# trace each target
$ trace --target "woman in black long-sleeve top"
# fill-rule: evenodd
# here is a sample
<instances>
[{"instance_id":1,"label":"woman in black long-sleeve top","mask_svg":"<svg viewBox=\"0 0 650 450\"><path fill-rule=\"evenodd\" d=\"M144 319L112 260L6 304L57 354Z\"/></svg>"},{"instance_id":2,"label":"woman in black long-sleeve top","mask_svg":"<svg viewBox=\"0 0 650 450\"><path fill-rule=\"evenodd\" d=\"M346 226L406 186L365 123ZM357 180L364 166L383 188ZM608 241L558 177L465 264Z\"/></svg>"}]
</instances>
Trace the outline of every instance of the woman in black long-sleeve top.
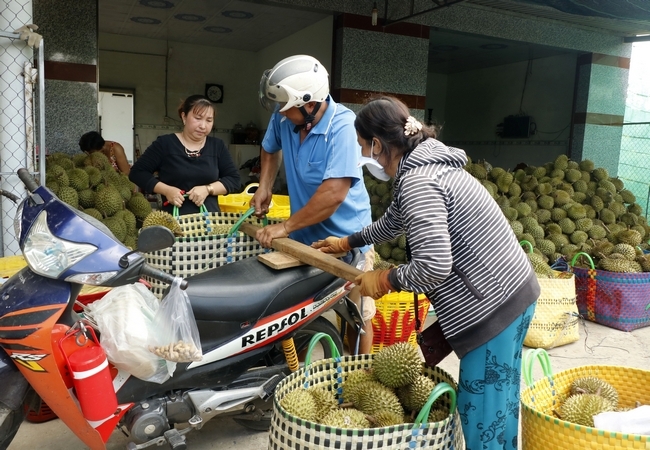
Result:
<instances>
[{"instance_id":1,"label":"woman in black long-sleeve top","mask_svg":"<svg viewBox=\"0 0 650 450\"><path fill-rule=\"evenodd\" d=\"M200 205L205 204L208 211L215 212L220 211L217 196L240 191L240 177L225 144L221 139L209 136L213 125L215 111L211 101L200 95L194 95L187 98L181 105L178 111L184 125L183 132L160 136L148 147L144 153L135 163L131 169L129 179L140 187L143 191L161 194L168 203L163 209L172 213L173 206L177 206L181 215L199 212ZM183 191L187 194L187 199L183 195Z\"/></svg>"}]
</instances>

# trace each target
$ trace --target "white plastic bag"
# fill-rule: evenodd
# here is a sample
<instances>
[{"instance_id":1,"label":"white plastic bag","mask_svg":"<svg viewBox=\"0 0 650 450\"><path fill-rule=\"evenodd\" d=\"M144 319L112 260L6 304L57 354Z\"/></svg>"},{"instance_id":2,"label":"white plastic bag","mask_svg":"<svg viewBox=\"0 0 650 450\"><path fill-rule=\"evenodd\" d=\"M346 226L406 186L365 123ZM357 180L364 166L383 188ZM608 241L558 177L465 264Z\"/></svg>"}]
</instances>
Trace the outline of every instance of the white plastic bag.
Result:
<instances>
[{"instance_id":1,"label":"white plastic bag","mask_svg":"<svg viewBox=\"0 0 650 450\"><path fill-rule=\"evenodd\" d=\"M147 346L153 327L153 319L161 302L141 283L133 284L114 288L103 297L87 306L88 313L97 325L100 336L100 343L106 354L109 361L117 368L125 371L142 380L157 383L162 383L170 377L166 362L149 351Z\"/></svg>"},{"instance_id":2,"label":"white plastic bag","mask_svg":"<svg viewBox=\"0 0 650 450\"><path fill-rule=\"evenodd\" d=\"M629 434L646 435L650 434L650 405L644 405L627 411L613 412L606 412L598 414L593 417L596 428L616 432Z\"/></svg>"},{"instance_id":3,"label":"white plastic bag","mask_svg":"<svg viewBox=\"0 0 650 450\"><path fill-rule=\"evenodd\" d=\"M151 336L149 350L158 356L170 362L184 362L201 361L202 353L198 329L189 299L185 291L180 288L181 277L176 277L167 295L162 299L161 304L153 320L155 331Z\"/></svg>"}]
</instances>

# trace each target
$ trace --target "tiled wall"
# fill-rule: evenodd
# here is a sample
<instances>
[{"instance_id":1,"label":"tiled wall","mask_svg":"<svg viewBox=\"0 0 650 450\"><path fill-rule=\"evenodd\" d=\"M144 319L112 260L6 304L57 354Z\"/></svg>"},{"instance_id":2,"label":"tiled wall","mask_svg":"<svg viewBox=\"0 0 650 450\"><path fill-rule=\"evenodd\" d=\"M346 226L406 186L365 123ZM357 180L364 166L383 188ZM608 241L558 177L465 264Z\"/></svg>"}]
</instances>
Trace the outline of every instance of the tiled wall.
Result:
<instances>
[{"instance_id":1,"label":"tiled wall","mask_svg":"<svg viewBox=\"0 0 650 450\"><path fill-rule=\"evenodd\" d=\"M334 61L333 94L335 98L343 103L354 111L358 111L364 102L373 95L382 94L395 95L405 102L415 117L424 120L427 80L427 61L429 38L429 28L421 25L407 24L386 30L379 26L372 26L369 17L341 13L335 20L335 42L336 53L333 57Z\"/></svg>"},{"instance_id":2,"label":"tiled wall","mask_svg":"<svg viewBox=\"0 0 650 450\"><path fill-rule=\"evenodd\" d=\"M83 133L98 129L97 90L97 0L33 0L34 20L43 36L45 44L45 118L46 148L48 153L59 152L75 153L79 151L78 140Z\"/></svg>"}]
</instances>

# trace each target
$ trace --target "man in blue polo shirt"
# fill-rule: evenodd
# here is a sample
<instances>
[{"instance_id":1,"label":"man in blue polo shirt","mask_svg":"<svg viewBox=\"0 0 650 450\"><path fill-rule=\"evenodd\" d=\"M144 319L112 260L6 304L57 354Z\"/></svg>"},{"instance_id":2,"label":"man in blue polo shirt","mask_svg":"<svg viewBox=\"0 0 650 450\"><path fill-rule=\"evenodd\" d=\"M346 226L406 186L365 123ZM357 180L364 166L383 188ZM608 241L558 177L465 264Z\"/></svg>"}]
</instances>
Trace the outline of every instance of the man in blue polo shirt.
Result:
<instances>
[{"instance_id":1,"label":"man in blue polo shirt","mask_svg":"<svg viewBox=\"0 0 650 450\"><path fill-rule=\"evenodd\" d=\"M265 108L273 112L262 145L260 182L251 202L259 216L267 213L272 195L272 188L283 158L292 215L285 222L265 227L256 234L263 247L270 247L272 239L288 237L308 245L331 236L345 236L360 230L371 222L369 197L363 182L363 173L358 163L361 155L354 126L355 114L344 106L336 103L329 95L329 79L327 71L315 58L305 55L295 55L282 60L263 74L260 85L260 101ZM359 353L370 353L372 342L372 319L376 311L373 298L363 297L363 314L366 325L359 346ZM366 270L372 270L374 252L370 246L362 249L366 258ZM348 326L349 343L356 342L357 333ZM356 287L349 297L361 307Z\"/></svg>"}]
</instances>

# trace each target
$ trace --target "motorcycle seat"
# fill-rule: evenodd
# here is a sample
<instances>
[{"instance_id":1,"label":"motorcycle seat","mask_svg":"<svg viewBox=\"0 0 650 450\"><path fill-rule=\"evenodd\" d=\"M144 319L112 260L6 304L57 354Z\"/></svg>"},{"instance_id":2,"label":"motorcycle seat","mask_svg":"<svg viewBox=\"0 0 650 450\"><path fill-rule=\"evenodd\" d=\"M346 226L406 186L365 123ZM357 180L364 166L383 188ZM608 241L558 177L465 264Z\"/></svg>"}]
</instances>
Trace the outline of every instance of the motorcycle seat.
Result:
<instances>
[{"instance_id":1,"label":"motorcycle seat","mask_svg":"<svg viewBox=\"0 0 650 450\"><path fill-rule=\"evenodd\" d=\"M283 310L311 297L334 281L337 277L312 266L307 265L279 270L272 269L254 258L246 258L187 278L188 286L186 290L197 321L232 322L244 323Z\"/></svg>"}]
</instances>

